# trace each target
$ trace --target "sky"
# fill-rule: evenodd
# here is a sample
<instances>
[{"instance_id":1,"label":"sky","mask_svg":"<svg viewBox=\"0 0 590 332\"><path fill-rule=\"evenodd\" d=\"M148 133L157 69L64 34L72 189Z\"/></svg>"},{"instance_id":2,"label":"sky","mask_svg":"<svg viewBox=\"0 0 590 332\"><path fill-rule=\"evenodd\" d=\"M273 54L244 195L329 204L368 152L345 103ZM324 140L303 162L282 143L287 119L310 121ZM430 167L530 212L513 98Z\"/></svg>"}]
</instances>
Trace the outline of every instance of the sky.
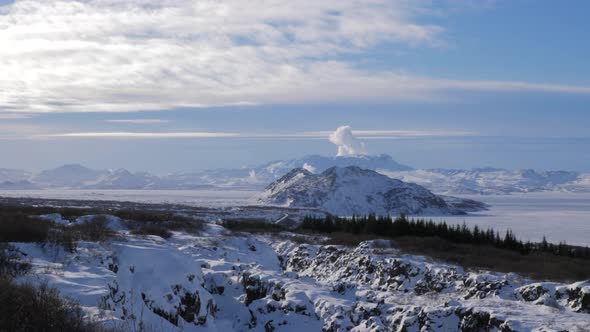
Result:
<instances>
[{"instance_id":1,"label":"sky","mask_svg":"<svg viewBox=\"0 0 590 332\"><path fill-rule=\"evenodd\" d=\"M232 1L160 0L0 1L0 168L44 169L75 162L96 168L121 168L158 173L236 167L313 154L332 155L348 153L334 143L335 129L346 125L357 146L353 153L390 154L399 162L418 168L453 168L490 167L590 171L590 45L588 41L590 2L581 0L562 2L543 0L486 1L358 0L288 1L274 0Z\"/></svg>"}]
</instances>

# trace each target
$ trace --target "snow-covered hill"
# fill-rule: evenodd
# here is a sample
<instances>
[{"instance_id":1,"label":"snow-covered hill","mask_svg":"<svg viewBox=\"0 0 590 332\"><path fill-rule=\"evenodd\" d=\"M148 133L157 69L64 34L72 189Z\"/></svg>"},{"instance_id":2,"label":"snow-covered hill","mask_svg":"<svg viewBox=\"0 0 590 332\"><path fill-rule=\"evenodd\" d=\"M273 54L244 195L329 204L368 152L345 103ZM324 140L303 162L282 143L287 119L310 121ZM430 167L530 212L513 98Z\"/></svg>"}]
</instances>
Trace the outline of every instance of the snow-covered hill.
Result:
<instances>
[{"instance_id":1,"label":"snow-covered hill","mask_svg":"<svg viewBox=\"0 0 590 332\"><path fill-rule=\"evenodd\" d=\"M145 172L132 173L124 169L119 169L100 176L94 183L87 183L83 188L96 189L142 189L157 188L161 182L160 178Z\"/></svg>"},{"instance_id":2,"label":"snow-covered hill","mask_svg":"<svg viewBox=\"0 0 590 332\"><path fill-rule=\"evenodd\" d=\"M284 233L271 236L229 232L219 225L207 224L200 234L174 232L171 238L132 235L119 218L109 217L109 225L120 235L105 242L79 242L75 253L65 252L59 247L30 243L14 243L20 254L32 263L32 272L20 280L36 283L46 282L65 295L78 300L87 315L99 320L104 327L116 327L123 331L151 330L167 332L188 331L312 331L356 332L363 331L585 331L590 324L590 282L565 284L553 282L534 283L515 274L467 271L457 266L430 261L423 257L400 253L390 241L371 241L352 247L305 244L289 240L293 234ZM89 219L81 216L76 223Z\"/></svg>"},{"instance_id":3,"label":"snow-covered hill","mask_svg":"<svg viewBox=\"0 0 590 332\"><path fill-rule=\"evenodd\" d=\"M47 188L55 187L78 188L94 182L101 177L109 174L109 172L105 170L94 170L78 164L67 164L54 169L46 170L32 176L30 180L31 182L36 184L40 187L49 187Z\"/></svg>"},{"instance_id":4,"label":"snow-covered hill","mask_svg":"<svg viewBox=\"0 0 590 332\"><path fill-rule=\"evenodd\" d=\"M539 172L530 169L520 170L510 170L490 168L477 168L469 170L459 170L437 169L401 171L393 171L379 170L384 174L394 178L422 185L437 193L456 194L505 194L521 192L556 191L579 192L590 192L590 183L588 174L581 174L576 172L560 171L547 171Z\"/></svg>"},{"instance_id":5,"label":"snow-covered hill","mask_svg":"<svg viewBox=\"0 0 590 332\"><path fill-rule=\"evenodd\" d=\"M421 186L390 178L371 170L362 169L356 166L332 167L317 175L313 174L307 170L299 168L293 170L267 187L258 200L264 204L297 207L317 208L338 215L365 215L371 213L379 215L396 215L401 213L412 214L461 214L471 211L485 208L484 204L473 201L454 198L447 201L442 197L436 195Z\"/></svg>"},{"instance_id":6,"label":"snow-covered hill","mask_svg":"<svg viewBox=\"0 0 590 332\"><path fill-rule=\"evenodd\" d=\"M28 172L23 170L17 169L4 168L0 168L0 182L16 182L26 180L30 178L32 174Z\"/></svg>"}]
</instances>

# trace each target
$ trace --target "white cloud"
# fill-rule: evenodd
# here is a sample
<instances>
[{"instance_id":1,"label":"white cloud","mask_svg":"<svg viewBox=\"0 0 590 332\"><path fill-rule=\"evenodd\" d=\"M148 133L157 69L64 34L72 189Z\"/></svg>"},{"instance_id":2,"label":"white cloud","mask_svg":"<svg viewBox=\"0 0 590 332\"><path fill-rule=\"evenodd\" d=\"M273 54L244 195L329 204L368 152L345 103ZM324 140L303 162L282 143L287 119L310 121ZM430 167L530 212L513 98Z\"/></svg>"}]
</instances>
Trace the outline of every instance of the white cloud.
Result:
<instances>
[{"instance_id":1,"label":"white cloud","mask_svg":"<svg viewBox=\"0 0 590 332\"><path fill-rule=\"evenodd\" d=\"M335 144L342 147L342 154L364 154L364 144L358 140L361 139L366 140L377 139L385 140L390 139L398 139L412 137L443 137L476 135L477 133L472 131L458 130L439 130L435 129L421 130L353 130L348 126L343 126L334 131L326 131L283 133L229 132L89 132L49 133L33 135L32 133L41 129L35 127L35 130L29 130L27 135L20 137L39 138L141 138L156 139L179 138L232 138L255 139L328 139Z\"/></svg>"},{"instance_id":2,"label":"white cloud","mask_svg":"<svg viewBox=\"0 0 590 332\"><path fill-rule=\"evenodd\" d=\"M567 93L590 93L590 87L494 81L466 81L437 79L393 71L374 72L360 69L353 60L336 60L342 54L362 54L372 47L387 42L416 46L437 46L444 42L441 36L444 27L419 22L422 15L433 15L428 1L358 0L311 0L289 1L265 0L165 0L156 2L137 0L88 0L82 1L22 0L0 8L0 73L0 107L15 112L81 112L92 111L111 112L268 103L299 103L355 99L421 100L438 97L441 90L526 90Z\"/></svg>"},{"instance_id":3,"label":"white cloud","mask_svg":"<svg viewBox=\"0 0 590 332\"><path fill-rule=\"evenodd\" d=\"M112 119L110 120L106 120L106 122L113 123L138 124L158 124L171 122L169 120L159 119Z\"/></svg>"},{"instance_id":4,"label":"white cloud","mask_svg":"<svg viewBox=\"0 0 590 332\"><path fill-rule=\"evenodd\" d=\"M433 129L396 130L354 130L350 129L350 134L359 139L395 139L411 137L441 137L464 136L468 136L477 135L478 133L473 131L463 130ZM331 131L319 131L315 132L306 132L301 134L302 136L322 138L328 138L336 132Z\"/></svg>"},{"instance_id":5,"label":"white cloud","mask_svg":"<svg viewBox=\"0 0 590 332\"><path fill-rule=\"evenodd\" d=\"M91 138L137 138L150 139L179 138L214 138L235 137L239 137L240 135L236 133L212 132L82 132L78 133L64 133L40 135L36 138Z\"/></svg>"},{"instance_id":6,"label":"white cloud","mask_svg":"<svg viewBox=\"0 0 590 332\"><path fill-rule=\"evenodd\" d=\"M338 146L338 151L337 156L346 156L363 155L367 154L367 152L364 143L356 138L353 134L350 126L339 126L329 137L329 141Z\"/></svg>"},{"instance_id":7,"label":"white cloud","mask_svg":"<svg viewBox=\"0 0 590 332\"><path fill-rule=\"evenodd\" d=\"M23 0L0 9L1 70L0 85L0 106L19 111L41 112L60 111L121 111L232 105L280 101L289 102L317 98L294 92L298 90L313 91L317 88L306 83L320 79L319 83L334 84L344 76L350 80L364 73L351 69L351 63L329 61L332 57L345 53L356 53L384 41L412 44L435 44L441 27L415 23L413 19L419 6L402 1L377 0L369 1L310 0L294 1L258 0L251 1L231 0L168 0L156 2L136 0L89 0L85 1Z\"/></svg>"}]
</instances>

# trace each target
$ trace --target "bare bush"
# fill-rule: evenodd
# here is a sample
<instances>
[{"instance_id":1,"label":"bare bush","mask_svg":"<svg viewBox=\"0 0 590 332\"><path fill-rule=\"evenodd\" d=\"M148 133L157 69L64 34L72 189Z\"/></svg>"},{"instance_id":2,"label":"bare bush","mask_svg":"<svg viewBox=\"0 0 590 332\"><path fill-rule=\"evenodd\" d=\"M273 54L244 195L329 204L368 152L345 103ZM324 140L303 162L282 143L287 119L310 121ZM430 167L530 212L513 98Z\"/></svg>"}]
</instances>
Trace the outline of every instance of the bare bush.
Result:
<instances>
[{"instance_id":1,"label":"bare bush","mask_svg":"<svg viewBox=\"0 0 590 332\"><path fill-rule=\"evenodd\" d=\"M119 217L128 221L132 234L141 235L156 235L164 238L168 238L172 236L172 231L183 231L189 233L199 233L204 227L204 221L185 216L179 215L174 213L155 211L131 210L121 210L114 213Z\"/></svg>"},{"instance_id":2,"label":"bare bush","mask_svg":"<svg viewBox=\"0 0 590 332\"><path fill-rule=\"evenodd\" d=\"M8 212L0 210L0 242L42 242L47 239L49 230L51 226L51 222L16 212Z\"/></svg>"},{"instance_id":3,"label":"bare bush","mask_svg":"<svg viewBox=\"0 0 590 332\"><path fill-rule=\"evenodd\" d=\"M134 222L132 228L131 233L137 235L154 235L159 236L163 238L169 238L173 235L170 230L160 223L150 222Z\"/></svg>"},{"instance_id":4,"label":"bare bush","mask_svg":"<svg viewBox=\"0 0 590 332\"><path fill-rule=\"evenodd\" d=\"M5 277L0 277L0 331L71 331L75 332L98 331L104 331L85 319L80 306L73 300L61 297L57 289L50 287L46 284L42 284L36 287L30 284L18 284Z\"/></svg>"},{"instance_id":5,"label":"bare bush","mask_svg":"<svg viewBox=\"0 0 590 332\"><path fill-rule=\"evenodd\" d=\"M78 240L90 241L95 242L99 242L104 241L112 237L115 233L108 227L107 223L108 221L106 215L98 215L91 218L91 219L83 223L77 224L69 227L69 232L73 233L74 238Z\"/></svg>"}]
</instances>

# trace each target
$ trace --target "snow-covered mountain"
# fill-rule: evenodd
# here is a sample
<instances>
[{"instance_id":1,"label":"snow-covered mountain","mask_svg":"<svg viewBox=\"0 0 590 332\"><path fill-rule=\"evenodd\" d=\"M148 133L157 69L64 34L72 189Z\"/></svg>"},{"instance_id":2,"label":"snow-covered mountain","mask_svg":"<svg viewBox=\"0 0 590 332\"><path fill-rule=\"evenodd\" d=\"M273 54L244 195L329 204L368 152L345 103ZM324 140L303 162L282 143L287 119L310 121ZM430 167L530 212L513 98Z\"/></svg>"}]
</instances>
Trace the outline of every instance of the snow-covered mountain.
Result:
<instances>
[{"instance_id":1,"label":"snow-covered mountain","mask_svg":"<svg viewBox=\"0 0 590 332\"><path fill-rule=\"evenodd\" d=\"M590 175L564 171L546 171L538 172L532 169L516 170L510 170L491 168L477 168L469 170L431 169L426 170L390 171L381 170L380 172L393 178L422 185L437 193L454 194L506 194L520 192L557 191L578 192L590 192Z\"/></svg>"},{"instance_id":2,"label":"snow-covered mountain","mask_svg":"<svg viewBox=\"0 0 590 332\"><path fill-rule=\"evenodd\" d=\"M67 164L56 168L42 171L38 174L32 176L30 180L31 182L36 184L40 187L55 187L78 188L94 182L101 177L107 175L109 172L105 170L94 170L78 164Z\"/></svg>"},{"instance_id":3,"label":"snow-covered mountain","mask_svg":"<svg viewBox=\"0 0 590 332\"><path fill-rule=\"evenodd\" d=\"M371 156L360 155L356 156L342 156L332 157L311 155L295 159L270 162L258 165L232 169L218 169L190 172L180 172L159 176L143 172L133 173L123 169L115 170L93 170L77 164L70 164L35 174L23 170L9 169L0 169L0 184L0 189L66 188L77 189L199 189L219 187L230 188L243 188L261 190L293 169L302 168L312 173L318 174L331 167L340 167L355 166L365 169L373 170L399 180L418 184L436 193L447 194L506 194L524 192L551 191L574 192L590 192L590 174L567 171L510 170L493 168L476 168L469 170L439 169L413 169L397 162L387 155Z\"/></svg>"},{"instance_id":4,"label":"snow-covered mountain","mask_svg":"<svg viewBox=\"0 0 590 332\"><path fill-rule=\"evenodd\" d=\"M4 168L0 168L0 182L16 182L26 180L30 178L31 174L31 173L28 172L23 170L17 169Z\"/></svg>"},{"instance_id":5,"label":"snow-covered mountain","mask_svg":"<svg viewBox=\"0 0 590 332\"><path fill-rule=\"evenodd\" d=\"M284 161L277 161L268 163L254 168L257 177L266 174L271 175L276 178L280 177L295 168L302 168L314 173L320 173L331 167L340 167L355 166L363 169L397 171L407 171L413 168L399 163L393 160L391 156L384 154L376 156L366 155L325 157L327 156L312 155L301 158Z\"/></svg>"},{"instance_id":6,"label":"snow-covered mountain","mask_svg":"<svg viewBox=\"0 0 590 332\"><path fill-rule=\"evenodd\" d=\"M315 208L339 215L365 215L371 213L379 215L396 215L401 213L412 214L459 214L486 208L483 203L455 198L447 200L443 197L434 194L422 186L393 179L379 173L354 166L346 167L332 167L317 175L313 174L307 170L298 167L268 186L259 198L259 202L264 204L297 207Z\"/></svg>"},{"instance_id":7,"label":"snow-covered mountain","mask_svg":"<svg viewBox=\"0 0 590 332\"><path fill-rule=\"evenodd\" d=\"M14 181L6 181L0 182L0 190L15 190L38 189L39 187L33 183L29 181L25 180L18 180Z\"/></svg>"},{"instance_id":8,"label":"snow-covered mountain","mask_svg":"<svg viewBox=\"0 0 590 332\"><path fill-rule=\"evenodd\" d=\"M366 169L392 171L390 172L411 170L413 168L401 164L392 159L389 155L382 154L377 156L362 155L354 156L329 156L311 155L295 159L274 161L262 164L235 169L218 169L189 173L179 173L173 174L167 177L167 181L180 182L181 178L184 182L226 186L236 186L263 187L276 180L295 168L302 168L314 173L320 173L331 167L335 167L357 166Z\"/></svg>"},{"instance_id":9,"label":"snow-covered mountain","mask_svg":"<svg viewBox=\"0 0 590 332\"><path fill-rule=\"evenodd\" d=\"M118 169L120 170L113 171L103 175L97 179L94 183L89 183L84 186L84 188L97 189L146 189L158 187L161 180L159 177L143 172L132 173L124 169Z\"/></svg>"}]
</instances>

